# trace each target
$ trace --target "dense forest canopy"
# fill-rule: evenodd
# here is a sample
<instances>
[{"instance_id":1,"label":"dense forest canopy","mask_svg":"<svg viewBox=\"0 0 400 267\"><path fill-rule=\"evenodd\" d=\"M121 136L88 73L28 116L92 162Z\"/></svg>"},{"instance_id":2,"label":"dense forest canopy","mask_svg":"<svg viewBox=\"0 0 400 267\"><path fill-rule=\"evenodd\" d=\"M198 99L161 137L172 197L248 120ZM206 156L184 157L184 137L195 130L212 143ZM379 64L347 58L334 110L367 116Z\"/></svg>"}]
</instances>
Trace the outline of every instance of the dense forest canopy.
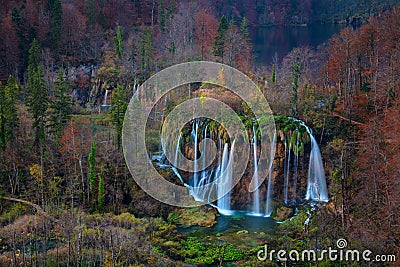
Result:
<instances>
[{"instance_id":1,"label":"dense forest canopy","mask_svg":"<svg viewBox=\"0 0 400 267\"><path fill-rule=\"evenodd\" d=\"M368 248L375 252L396 254L400 259L400 44L400 1L369 1L363 0L341 1L288 1L252 1L96 0L2 0L0 11L0 266L15 265L23 260L33 265L44 262L72 266L93 260L97 266L108 266L141 264L155 266L233 262L256 264L256 250L246 251L227 242L225 256L219 255L222 245L200 241L177 232L176 225L180 212L149 197L136 185L125 164L121 143L122 125L127 104L137 86L159 70L177 63L195 60L209 60L225 63L246 73L262 90L276 116L296 116L312 127L323 154L330 198L329 203L315 211L307 231L302 228L307 213L281 225L272 241L274 245L305 248L332 244L337 238L346 237L354 248ZM343 23L348 26L317 49L298 47L270 66L254 65L249 27L312 23ZM207 92L208 86L196 85L188 89L189 95L200 89ZM159 145L150 132L149 141L154 148ZM267 238L263 236L256 245L263 245ZM172 108L174 103L167 103L166 109Z\"/></svg>"}]
</instances>

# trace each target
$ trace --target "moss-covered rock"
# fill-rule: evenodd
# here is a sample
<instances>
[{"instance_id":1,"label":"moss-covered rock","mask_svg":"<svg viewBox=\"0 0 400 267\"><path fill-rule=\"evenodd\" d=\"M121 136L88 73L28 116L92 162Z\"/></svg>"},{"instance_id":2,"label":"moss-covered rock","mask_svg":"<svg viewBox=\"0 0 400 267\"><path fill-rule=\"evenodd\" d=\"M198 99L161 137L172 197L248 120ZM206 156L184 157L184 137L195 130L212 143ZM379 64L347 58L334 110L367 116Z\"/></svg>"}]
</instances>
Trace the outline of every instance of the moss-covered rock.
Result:
<instances>
[{"instance_id":1,"label":"moss-covered rock","mask_svg":"<svg viewBox=\"0 0 400 267\"><path fill-rule=\"evenodd\" d=\"M248 231L246 230L241 230L236 232L237 235L241 235L248 234Z\"/></svg>"},{"instance_id":2,"label":"moss-covered rock","mask_svg":"<svg viewBox=\"0 0 400 267\"><path fill-rule=\"evenodd\" d=\"M279 207L273 215L272 218L277 221L283 221L289 218L293 215L293 210L294 209L283 206L281 207Z\"/></svg>"},{"instance_id":3,"label":"moss-covered rock","mask_svg":"<svg viewBox=\"0 0 400 267\"><path fill-rule=\"evenodd\" d=\"M168 219L172 222L176 223L182 227L198 226L207 227L211 227L216 224L216 218L217 212L215 208L203 206L202 207L190 208L178 209L171 213L170 214Z\"/></svg>"}]
</instances>

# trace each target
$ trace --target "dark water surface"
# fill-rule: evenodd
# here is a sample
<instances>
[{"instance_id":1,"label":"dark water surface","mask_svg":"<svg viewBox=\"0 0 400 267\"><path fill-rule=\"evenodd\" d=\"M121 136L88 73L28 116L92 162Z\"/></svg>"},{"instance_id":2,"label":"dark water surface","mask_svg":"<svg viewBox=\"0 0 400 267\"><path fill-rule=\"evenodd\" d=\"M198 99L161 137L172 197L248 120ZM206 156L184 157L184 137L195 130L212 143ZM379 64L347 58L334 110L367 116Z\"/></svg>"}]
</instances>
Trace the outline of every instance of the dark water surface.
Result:
<instances>
[{"instance_id":1,"label":"dark water surface","mask_svg":"<svg viewBox=\"0 0 400 267\"><path fill-rule=\"evenodd\" d=\"M253 53L256 63L260 65L272 65L274 56L279 61L295 47L309 46L315 48L326 41L335 34L340 32L340 30L344 28L344 25L332 24L311 24L313 25L301 26L281 26L259 27L251 29L250 33L253 47Z\"/></svg>"},{"instance_id":2,"label":"dark water surface","mask_svg":"<svg viewBox=\"0 0 400 267\"><path fill-rule=\"evenodd\" d=\"M266 238L268 234L274 234L277 222L270 218L266 217L249 216L242 212L236 212L231 216L226 216L222 215L217 218L217 223L211 228L194 226L187 228L178 228L179 232L187 234L187 235L196 237L202 240L216 241L218 239L218 235L221 234L224 240L239 247L256 247L260 241Z\"/></svg>"}]
</instances>

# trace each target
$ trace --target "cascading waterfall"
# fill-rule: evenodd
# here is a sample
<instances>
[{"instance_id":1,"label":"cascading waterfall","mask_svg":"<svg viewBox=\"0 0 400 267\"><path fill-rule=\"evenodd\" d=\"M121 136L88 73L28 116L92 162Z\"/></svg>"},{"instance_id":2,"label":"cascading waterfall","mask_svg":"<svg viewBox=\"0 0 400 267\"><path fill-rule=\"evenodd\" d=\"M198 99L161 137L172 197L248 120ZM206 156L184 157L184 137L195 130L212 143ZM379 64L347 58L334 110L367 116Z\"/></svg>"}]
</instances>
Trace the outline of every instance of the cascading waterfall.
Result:
<instances>
[{"instance_id":1,"label":"cascading waterfall","mask_svg":"<svg viewBox=\"0 0 400 267\"><path fill-rule=\"evenodd\" d=\"M232 211L230 205L231 198L231 194L230 189L232 185L233 164L234 158L233 160L234 150L234 141L231 146L231 150L228 157L228 145L229 144L225 143L224 148L219 175L216 179L217 179L217 197L218 195L217 205L218 211L222 214L227 215L232 214Z\"/></svg>"},{"instance_id":2,"label":"cascading waterfall","mask_svg":"<svg viewBox=\"0 0 400 267\"><path fill-rule=\"evenodd\" d=\"M210 181L212 173L209 175L208 171L206 169L206 161L203 161L203 165L201 173L199 182L196 184L194 179L193 183L193 187L192 194L195 198L197 200L202 202L209 203L210 196L210 192L207 192L205 189L201 188L211 182ZM205 143L204 141L201 151L201 155L206 155L207 151L206 141ZM203 140L206 138L208 125L206 126L203 132ZM195 177L196 173L194 173Z\"/></svg>"},{"instance_id":3,"label":"cascading waterfall","mask_svg":"<svg viewBox=\"0 0 400 267\"><path fill-rule=\"evenodd\" d=\"M207 151L207 145L205 141L204 141L207 137L207 131L208 125L206 125L206 126L203 133L203 147L201 153L202 157L204 155L206 155ZM207 174L208 174L206 170L206 160L204 160L203 163L202 173L201 178L204 178L208 176Z\"/></svg>"},{"instance_id":4,"label":"cascading waterfall","mask_svg":"<svg viewBox=\"0 0 400 267\"><path fill-rule=\"evenodd\" d=\"M267 187L266 202L265 216L268 217L270 217L273 211L272 198L273 200L273 181L272 183L273 175L273 166L271 166L268 177Z\"/></svg>"},{"instance_id":5,"label":"cascading waterfall","mask_svg":"<svg viewBox=\"0 0 400 267\"><path fill-rule=\"evenodd\" d=\"M320 150L317 142L316 141L311 129L302 121L294 118L290 118L293 120L300 123L306 130L310 137L311 143L311 148L309 164L308 173L308 177L306 195L305 199L310 200L323 202L327 202L329 200L326 182L324 168L323 164Z\"/></svg>"},{"instance_id":6,"label":"cascading waterfall","mask_svg":"<svg viewBox=\"0 0 400 267\"><path fill-rule=\"evenodd\" d=\"M273 198L273 176L274 170L273 165L272 163L269 172L267 185L266 200L265 217L270 217L273 211L273 206L272 202ZM274 142L271 142L274 144L276 140L276 133L274 133L274 137L273 138Z\"/></svg>"},{"instance_id":7,"label":"cascading waterfall","mask_svg":"<svg viewBox=\"0 0 400 267\"><path fill-rule=\"evenodd\" d=\"M285 155L287 155L287 157L285 157L285 163L284 182L284 203L287 204L288 204L288 199L289 181L290 168L291 154L291 149L292 151L291 145L291 141L289 138L289 145L287 145L287 141L285 138Z\"/></svg>"},{"instance_id":8,"label":"cascading waterfall","mask_svg":"<svg viewBox=\"0 0 400 267\"><path fill-rule=\"evenodd\" d=\"M108 89L106 89L103 102L103 105L107 105L108 91Z\"/></svg>"},{"instance_id":9,"label":"cascading waterfall","mask_svg":"<svg viewBox=\"0 0 400 267\"><path fill-rule=\"evenodd\" d=\"M191 136L192 134L192 140L194 140L194 147L193 172L193 186L199 185L198 184L198 175L197 166L198 144L198 136L199 120L195 120L197 121L193 124L192 131Z\"/></svg>"},{"instance_id":10,"label":"cascading waterfall","mask_svg":"<svg viewBox=\"0 0 400 267\"><path fill-rule=\"evenodd\" d=\"M326 183L324 169L322 160L320 150L316 141L309 128L309 132L311 141L310 164L309 162L308 177L307 190L305 199L310 200L326 202L329 200Z\"/></svg>"},{"instance_id":11,"label":"cascading waterfall","mask_svg":"<svg viewBox=\"0 0 400 267\"><path fill-rule=\"evenodd\" d=\"M258 185L259 184L258 175L258 168L257 149L257 134L254 125L253 126L253 155L254 171L253 180L254 178L254 183ZM258 188L254 191L253 196L253 213L259 215L260 213L259 193L259 188Z\"/></svg>"},{"instance_id":12,"label":"cascading waterfall","mask_svg":"<svg viewBox=\"0 0 400 267\"><path fill-rule=\"evenodd\" d=\"M178 163L178 153L182 145L183 137L178 136L177 141L174 161L171 167L174 172L189 190L190 194L198 201L215 206L221 214L228 215L233 214L234 211L231 206L232 194L229 189L232 187L232 179L234 164L234 142L230 144L223 142L219 133L214 138L208 123L203 123L198 119L193 121L190 137L193 147L193 174L190 186L186 183L176 167ZM299 171L299 155L301 136L299 128L296 128L295 132L290 135L285 135L284 142L284 151L285 155L284 166L284 177L283 200L286 205L297 203L298 197L301 193L298 187ZM304 122L291 118L295 122L297 122L304 127L310 138L311 147L310 158L308 169L308 175L307 186L305 194L305 200L312 201L325 202L329 200L327 190L323 165L320 150L310 128L306 126ZM273 213L274 207L274 168L271 166L266 183L265 200L260 201L261 193L260 187L252 193L252 202L249 215L258 216L262 215L269 217ZM199 169L197 158L199 154L203 155L207 155L208 149L206 142L199 146L199 132L203 140L207 137L217 141L217 158L215 163L215 167L206 169L206 161ZM253 149L254 173L254 183L258 184L260 178L258 175L258 144L256 128L253 124L253 137L252 141ZM218 200L210 204L212 194L216 194ZM208 184L211 184L211 189L203 187ZM276 139L276 133L273 138Z\"/></svg>"},{"instance_id":13,"label":"cascading waterfall","mask_svg":"<svg viewBox=\"0 0 400 267\"><path fill-rule=\"evenodd\" d=\"M295 203L296 203L297 199L297 191L298 173L298 164L299 146L299 140L300 138L299 133L297 128L296 130L295 136L296 140L296 144L294 152L294 164L293 183L293 191L292 202Z\"/></svg>"},{"instance_id":14,"label":"cascading waterfall","mask_svg":"<svg viewBox=\"0 0 400 267\"><path fill-rule=\"evenodd\" d=\"M178 178L179 178L182 183L184 183L183 179L178 170L177 171L178 161L178 155L180 148L181 135L180 137L179 135L177 142L175 153L174 162L172 166L171 166L173 171Z\"/></svg>"}]
</instances>

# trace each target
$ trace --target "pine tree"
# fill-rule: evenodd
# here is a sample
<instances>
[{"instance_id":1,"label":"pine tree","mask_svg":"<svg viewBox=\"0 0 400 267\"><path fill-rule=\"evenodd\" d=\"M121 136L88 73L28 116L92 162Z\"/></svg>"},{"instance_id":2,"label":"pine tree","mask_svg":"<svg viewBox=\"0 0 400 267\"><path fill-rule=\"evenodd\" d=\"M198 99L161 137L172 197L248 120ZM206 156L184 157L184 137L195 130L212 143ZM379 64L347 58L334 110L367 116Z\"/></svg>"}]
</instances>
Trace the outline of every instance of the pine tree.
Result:
<instances>
[{"instance_id":1,"label":"pine tree","mask_svg":"<svg viewBox=\"0 0 400 267\"><path fill-rule=\"evenodd\" d=\"M276 82L276 75L275 64L272 64L272 69L271 82L274 83Z\"/></svg>"},{"instance_id":2,"label":"pine tree","mask_svg":"<svg viewBox=\"0 0 400 267\"><path fill-rule=\"evenodd\" d=\"M29 52L28 80L27 84L26 97L26 103L29 111L32 115L33 119L33 126L35 133L34 138L35 145L44 144L45 139L46 112L49 104L48 97L48 88L45 83L44 76L42 69L39 62L39 56L40 48L38 43L35 38L31 45Z\"/></svg>"},{"instance_id":3,"label":"pine tree","mask_svg":"<svg viewBox=\"0 0 400 267\"><path fill-rule=\"evenodd\" d=\"M64 76L64 69L60 69L57 78L55 82L54 91L54 101L50 104L52 112L50 120L51 133L53 133L58 141L62 134L63 129L67 122L70 117L72 110L72 106L71 97L69 94L69 90L70 84Z\"/></svg>"},{"instance_id":4,"label":"pine tree","mask_svg":"<svg viewBox=\"0 0 400 267\"><path fill-rule=\"evenodd\" d=\"M155 49L154 44L152 33L150 29L146 29L142 35L142 46L141 50L142 64L142 72L143 72L147 74L150 70L150 65L153 55Z\"/></svg>"},{"instance_id":5,"label":"pine tree","mask_svg":"<svg viewBox=\"0 0 400 267\"><path fill-rule=\"evenodd\" d=\"M117 30L116 34L114 38L115 50L120 60L122 58L123 48L123 30L121 26L117 26Z\"/></svg>"},{"instance_id":6,"label":"pine tree","mask_svg":"<svg viewBox=\"0 0 400 267\"><path fill-rule=\"evenodd\" d=\"M125 113L127 108L127 96L126 92L122 86L118 86L113 92L111 100L111 105L112 105L109 113L111 121L115 128L117 137L117 145L119 149L121 147L122 135L122 131Z\"/></svg>"},{"instance_id":7,"label":"pine tree","mask_svg":"<svg viewBox=\"0 0 400 267\"><path fill-rule=\"evenodd\" d=\"M221 57L223 63L223 61L225 49L226 33L228 29L228 24L226 19L225 16L222 16L218 27L217 34L214 39L213 46L213 55L219 57Z\"/></svg>"},{"instance_id":8,"label":"pine tree","mask_svg":"<svg viewBox=\"0 0 400 267\"><path fill-rule=\"evenodd\" d=\"M21 64L20 65L19 74L22 76L26 69L29 63L29 51L31 43L35 39L37 35L35 25L30 24L27 20L26 16L22 15L25 13L25 5L21 5L20 8L14 7L12 10L11 15L12 21L16 31L19 41L18 46L20 53Z\"/></svg>"},{"instance_id":9,"label":"pine tree","mask_svg":"<svg viewBox=\"0 0 400 267\"><path fill-rule=\"evenodd\" d=\"M88 24L92 25L95 24L97 17L96 19L95 8L95 0L86 0L85 3L85 8L86 16L88 20Z\"/></svg>"},{"instance_id":10,"label":"pine tree","mask_svg":"<svg viewBox=\"0 0 400 267\"><path fill-rule=\"evenodd\" d=\"M17 104L18 91L19 87L17 83L15 82L14 77L10 75L5 86L0 83L0 149L5 150L6 146L9 141L13 141L15 137L15 131L17 127L18 123Z\"/></svg>"},{"instance_id":11,"label":"pine tree","mask_svg":"<svg viewBox=\"0 0 400 267\"><path fill-rule=\"evenodd\" d=\"M51 47L56 50L61 39L62 16L62 7L61 0L47 0L46 3L46 8L50 15L51 21Z\"/></svg>"},{"instance_id":12,"label":"pine tree","mask_svg":"<svg viewBox=\"0 0 400 267\"><path fill-rule=\"evenodd\" d=\"M164 1L160 0L158 6L158 19L159 27L161 31L164 31L165 27L166 19L166 10L164 8L163 2Z\"/></svg>"},{"instance_id":13,"label":"pine tree","mask_svg":"<svg viewBox=\"0 0 400 267\"><path fill-rule=\"evenodd\" d=\"M105 194L104 177L104 168L102 165L100 173L98 175L99 180L98 183L98 208L100 212L103 208L105 200Z\"/></svg>"},{"instance_id":14,"label":"pine tree","mask_svg":"<svg viewBox=\"0 0 400 267\"><path fill-rule=\"evenodd\" d=\"M240 27L240 30L245 41L249 43L250 41L248 27L248 21L246 17L243 17Z\"/></svg>"},{"instance_id":15,"label":"pine tree","mask_svg":"<svg viewBox=\"0 0 400 267\"><path fill-rule=\"evenodd\" d=\"M89 181L90 191L92 199L95 199L95 195L96 179L97 177L95 171L95 162L96 148L96 144L97 143L93 142L91 144L91 151L88 157L89 165Z\"/></svg>"}]
</instances>

